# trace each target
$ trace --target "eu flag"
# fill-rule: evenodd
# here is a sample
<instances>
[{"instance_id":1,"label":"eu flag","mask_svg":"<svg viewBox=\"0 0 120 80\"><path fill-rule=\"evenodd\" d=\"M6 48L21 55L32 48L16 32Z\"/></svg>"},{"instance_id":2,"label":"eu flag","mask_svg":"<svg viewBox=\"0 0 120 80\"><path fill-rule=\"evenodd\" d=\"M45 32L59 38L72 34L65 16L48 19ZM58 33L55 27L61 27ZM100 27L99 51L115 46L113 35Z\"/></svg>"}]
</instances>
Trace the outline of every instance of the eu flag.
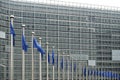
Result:
<instances>
[{"instance_id":1,"label":"eu flag","mask_svg":"<svg viewBox=\"0 0 120 80\"><path fill-rule=\"evenodd\" d=\"M112 72L109 72L109 78L112 78Z\"/></svg>"},{"instance_id":2,"label":"eu flag","mask_svg":"<svg viewBox=\"0 0 120 80\"><path fill-rule=\"evenodd\" d=\"M92 75L93 74L93 70L92 69L88 69L88 75Z\"/></svg>"},{"instance_id":3,"label":"eu flag","mask_svg":"<svg viewBox=\"0 0 120 80\"><path fill-rule=\"evenodd\" d=\"M50 56L48 52L48 62L50 65Z\"/></svg>"},{"instance_id":4,"label":"eu flag","mask_svg":"<svg viewBox=\"0 0 120 80\"><path fill-rule=\"evenodd\" d=\"M27 46L26 40L24 35L22 33L22 49L26 52L27 52L28 44Z\"/></svg>"},{"instance_id":5,"label":"eu flag","mask_svg":"<svg viewBox=\"0 0 120 80\"><path fill-rule=\"evenodd\" d=\"M37 41L36 38L33 38L33 47L36 48L37 48L37 49L41 54L45 54L45 52L43 48L41 46Z\"/></svg>"},{"instance_id":6,"label":"eu flag","mask_svg":"<svg viewBox=\"0 0 120 80\"><path fill-rule=\"evenodd\" d=\"M54 66L54 50L52 50L52 63Z\"/></svg>"},{"instance_id":7,"label":"eu flag","mask_svg":"<svg viewBox=\"0 0 120 80\"><path fill-rule=\"evenodd\" d=\"M57 63L57 69L58 67L58 54L57 54L56 65Z\"/></svg>"},{"instance_id":8,"label":"eu flag","mask_svg":"<svg viewBox=\"0 0 120 80\"><path fill-rule=\"evenodd\" d=\"M74 73L76 70L76 63L74 63Z\"/></svg>"},{"instance_id":9,"label":"eu flag","mask_svg":"<svg viewBox=\"0 0 120 80\"><path fill-rule=\"evenodd\" d=\"M63 69L63 57L61 60L61 64L60 62L61 66L61 69Z\"/></svg>"},{"instance_id":10,"label":"eu flag","mask_svg":"<svg viewBox=\"0 0 120 80\"><path fill-rule=\"evenodd\" d=\"M13 46L15 46L15 34L16 36L12 23L10 21L10 33L13 37Z\"/></svg>"},{"instance_id":11,"label":"eu flag","mask_svg":"<svg viewBox=\"0 0 120 80\"><path fill-rule=\"evenodd\" d=\"M72 64L73 66L72 60L70 65L71 67L71 73L72 71Z\"/></svg>"},{"instance_id":12,"label":"eu flag","mask_svg":"<svg viewBox=\"0 0 120 80\"><path fill-rule=\"evenodd\" d=\"M97 73L96 70L93 70L93 74L95 77Z\"/></svg>"},{"instance_id":13,"label":"eu flag","mask_svg":"<svg viewBox=\"0 0 120 80\"><path fill-rule=\"evenodd\" d=\"M66 58L66 71L68 68L68 63Z\"/></svg>"},{"instance_id":14,"label":"eu flag","mask_svg":"<svg viewBox=\"0 0 120 80\"><path fill-rule=\"evenodd\" d=\"M88 68L88 77L90 74L90 70Z\"/></svg>"},{"instance_id":15,"label":"eu flag","mask_svg":"<svg viewBox=\"0 0 120 80\"><path fill-rule=\"evenodd\" d=\"M99 70L97 69L96 74L98 77L99 73Z\"/></svg>"},{"instance_id":16,"label":"eu flag","mask_svg":"<svg viewBox=\"0 0 120 80\"><path fill-rule=\"evenodd\" d=\"M86 67L84 67L83 71L83 75L86 76Z\"/></svg>"}]
</instances>

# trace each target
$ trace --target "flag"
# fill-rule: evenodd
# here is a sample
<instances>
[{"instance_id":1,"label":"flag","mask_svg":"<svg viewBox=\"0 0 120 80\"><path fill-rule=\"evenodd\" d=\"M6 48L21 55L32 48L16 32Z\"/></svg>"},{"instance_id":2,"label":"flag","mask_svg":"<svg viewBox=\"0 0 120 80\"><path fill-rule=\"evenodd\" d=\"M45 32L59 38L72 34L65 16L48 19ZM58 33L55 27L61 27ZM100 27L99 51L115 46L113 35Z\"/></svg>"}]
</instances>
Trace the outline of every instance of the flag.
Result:
<instances>
[{"instance_id":1,"label":"flag","mask_svg":"<svg viewBox=\"0 0 120 80\"><path fill-rule=\"evenodd\" d=\"M63 69L63 57L61 60L61 64L60 62L61 66L61 69Z\"/></svg>"},{"instance_id":2,"label":"flag","mask_svg":"<svg viewBox=\"0 0 120 80\"><path fill-rule=\"evenodd\" d=\"M36 48L37 48L37 49L41 54L45 54L45 52L43 48L41 46L37 41L36 38L33 38L33 47Z\"/></svg>"},{"instance_id":3,"label":"flag","mask_svg":"<svg viewBox=\"0 0 120 80\"><path fill-rule=\"evenodd\" d=\"M101 76L104 77L104 71L101 71Z\"/></svg>"},{"instance_id":4,"label":"flag","mask_svg":"<svg viewBox=\"0 0 120 80\"><path fill-rule=\"evenodd\" d=\"M115 75L117 74L113 73L112 77L115 78L116 78Z\"/></svg>"},{"instance_id":5,"label":"flag","mask_svg":"<svg viewBox=\"0 0 120 80\"><path fill-rule=\"evenodd\" d=\"M101 78L101 71L98 72L98 73Z\"/></svg>"},{"instance_id":6,"label":"flag","mask_svg":"<svg viewBox=\"0 0 120 80\"><path fill-rule=\"evenodd\" d=\"M48 62L50 65L50 56L48 52Z\"/></svg>"},{"instance_id":7,"label":"flag","mask_svg":"<svg viewBox=\"0 0 120 80\"><path fill-rule=\"evenodd\" d=\"M88 77L90 74L90 70L88 68Z\"/></svg>"},{"instance_id":8,"label":"flag","mask_svg":"<svg viewBox=\"0 0 120 80\"><path fill-rule=\"evenodd\" d=\"M97 75L97 71L95 70L93 70L93 75L96 76Z\"/></svg>"},{"instance_id":9,"label":"flag","mask_svg":"<svg viewBox=\"0 0 120 80\"><path fill-rule=\"evenodd\" d=\"M12 23L10 21L10 33L13 37L13 46L15 46L15 34L16 36Z\"/></svg>"},{"instance_id":10,"label":"flag","mask_svg":"<svg viewBox=\"0 0 120 80\"><path fill-rule=\"evenodd\" d=\"M52 50L52 63L54 66L54 50Z\"/></svg>"},{"instance_id":11,"label":"flag","mask_svg":"<svg viewBox=\"0 0 120 80\"><path fill-rule=\"evenodd\" d=\"M112 72L109 72L109 78L112 78Z\"/></svg>"},{"instance_id":12,"label":"flag","mask_svg":"<svg viewBox=\"0 0 120 80\"><path fill-rule=\"evenodd\" d=\"M74 73L76 70L76 63L74 63Z\"/></svg>"},{"instance_id":13,"label":"flag","mask_svg":"<svg viewBox=\"0 0 120 80\"><path fill-rule=\"evenodd\" d=\"M86 67L84 67L83 70L83 75L86 76Z\"/></svg>"},{"instance_id":14,"label":"flag","mask_svg":"<svg viewBox=\"0 0 120 80\"><path fill-rule=\"evenodd\" d=\"M58 53L57 55L56 61L57 67L58 69Z\"/></svg>"},{"instance_id":15,"label":"flag","mask_svg":"<svg viewBox=\"0 0 120 80\"><path fill-rule=\"evenodd\" d=\"M93 73L92 69L88 69L88 76L93 74Z\"/></svg>"},{"instance_id":16,"label":"flag","mask_svg":"<svg viewBox=\"0 0 120 80\"><path fill-rule=\"evenodd\" d=\"M22 33L22 49L26 52L27 52L28 44L27 46L26 40L24 35Z\"/></svg>"},{"instance_id":17,"label":"flag","mask_svg":"<svg viewBox=\"0 0 120 80\"><path fill-rule=\"evenodd\" d=\"M93 74L93 70L91 69L90 71L90 75L92 75Z\"/></svg>"},{"instance_id":18,"label":"flag","mask_svg":"<svg viewBox=\"0 0 120 80\"><path fill-rule=\"evenodd\" d=\"M98 77L99 73L98 68L96 71L96 74Z\"/></svg>"},{"instance_id":19,"label":"flag","mask_svg":"<svg viewBox=\"0 0 120 80\"><path fill-rule=\"evenodd\" d=\"M70 67L71 65L71 73L72 71L72 60L71 63Z\"/></svg>"},{"instance_id":20,"label":"flag","mask_svg":"<svg viewBox=\"0 0 120 80\"><path fill-rule=\"evenodd\" d=\"M67 66L68 68L68 63L66 58L66 70L68 69Z\"/></svg>"},{"instance_id":21,"label":"flag","mask_svg":"<svg viewBox=\"0 0 120 80\"><path fill-rule=\"evenodd\" d=\"M119 77L119 76L116 72L115 74L115 79L118 79Z\"/></svg>"}]
</instances>

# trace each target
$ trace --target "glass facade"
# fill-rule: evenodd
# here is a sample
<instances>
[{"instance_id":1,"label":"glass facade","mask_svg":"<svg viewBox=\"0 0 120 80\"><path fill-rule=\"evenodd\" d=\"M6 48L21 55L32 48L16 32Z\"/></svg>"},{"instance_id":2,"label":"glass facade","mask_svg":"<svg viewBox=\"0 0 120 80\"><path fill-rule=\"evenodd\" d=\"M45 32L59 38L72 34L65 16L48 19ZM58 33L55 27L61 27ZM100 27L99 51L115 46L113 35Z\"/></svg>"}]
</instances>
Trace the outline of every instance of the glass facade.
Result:
<instances>
[{"instance_id":1,"label":"glass facade","mask_svg":"<svg viewBox=\"0 0 120 80\"><path fill-rule=\"evenodd\" d=\"M120 12L119 10L115 10L103 8L96 8L77 6L72 6L67 3L64 5L56 4L58 5L52 4L38 3L13 1L9 0L0 0L0 31L2 31L6 32L6 38L4 39L0 39L0 64L2 64L6 66L6 79L9 80L10 52L10 36L9 29L10 15L14 15L15 16L14 21L14 26L16 34L16 44L14 48L14 80L21 80L22 58L21 38L22 30L21 26L23 22L26 25L25 30L26 39L28 43L29 46L31 46L31 32L34 31L37 38L42 37L42 46L46 51L46 42L49 42L49 53L51 53L52 47L53 46L55 46L55 51L56 55L58 53L58 49L60 49L60 53L62 54L63 52L73 54L84 54L89 55L89 60L96 60L96 68L100 69L104 71L110 71L118 73L120 73L120 61L112 61L112 50L120 50ZM25 55L25 80L31 80L31 48L29 47L28 51ZM35 49L34 52L34 56L35 70L34 74L35 76L35 80L39 80L39 54ZM46 80L46 59L45 61L46 56L43 56L42 65L42 74L43 80ZM0 76L1 80L3 79L4 71L4 67L0 66ZM49 65L49 76L51 80L52 78L52 65ZM57 80L57 67L55 67L55 79ZM61 72L61 77L62 75L62 70ZM78 4L81 5L83 4Z\"/></svg>"}]
</instances>

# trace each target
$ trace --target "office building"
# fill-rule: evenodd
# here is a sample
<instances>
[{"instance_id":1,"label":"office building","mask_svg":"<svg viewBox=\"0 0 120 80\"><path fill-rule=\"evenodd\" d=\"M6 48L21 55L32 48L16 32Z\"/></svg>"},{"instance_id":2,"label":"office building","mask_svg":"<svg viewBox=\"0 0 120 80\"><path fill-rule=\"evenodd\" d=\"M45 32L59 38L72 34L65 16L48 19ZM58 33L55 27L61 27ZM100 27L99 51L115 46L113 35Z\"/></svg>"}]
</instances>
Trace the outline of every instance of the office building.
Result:
<instances>
[{"instance_id":1,"label":"office building","mask_svg":"<svg viewBox=\"0 0 120 80\"><path fill-rule=\"evenodd\" d=\"M96 64L95 68L98 69L105 71L111 71L116 73L120 73L120 60L116 61L112 60L112 51L115 50L120 50L120 9L118 8L114 8L101 6L82 4L57 1L43 1L43 2L38 0L37 2L30 1L14 0L0 0L0 31L1 31L5 32L6 36L5 37L7 38L0 38L0 64L5 65L5 66L1 66L0 67L0 75L2 80L4 76L5 73L6 75L6 80L9 80L10 74L9 76L10 68L10 31L9 27L10 19L10 15L14 15L14 27L16 34L14 52L14 80L21 80L22 73L21 75L22 64L21 59L22 61L22 56L21 39L22 29L21 25L24 24L26 25L25 30L25 34L27 42L29 46L28 52L25 53L25 80L31 80L31 32L34 31L35 33L35 37L38 39L40 36L42 39L42 46L46 51L46 42L49 42L49 53L51 53L52 47L53 46L55 46L54 50L56 55L58 53L58 49L60 50L59 53L62 54L63 52L67 54L82 55L87 55L89 56L89 60L96 60ZM34 74L35 76L35 80L39 80L39 54L36 49L35 51L34 49L34 61L35 67L34 65L35 70ZM46 80L46 57L44 54L42 62L42 76L43 80ZM52 78L52 67L50 67L49 70L49 76L51 80ZM55 67L55 79L57 79L57 67ZM4 71L4 69L6 65L6 71ZM62 75L62 70L61 72L61 77ZM51 66L53 65L48 65Z\"/></svg>"}]
</instances>

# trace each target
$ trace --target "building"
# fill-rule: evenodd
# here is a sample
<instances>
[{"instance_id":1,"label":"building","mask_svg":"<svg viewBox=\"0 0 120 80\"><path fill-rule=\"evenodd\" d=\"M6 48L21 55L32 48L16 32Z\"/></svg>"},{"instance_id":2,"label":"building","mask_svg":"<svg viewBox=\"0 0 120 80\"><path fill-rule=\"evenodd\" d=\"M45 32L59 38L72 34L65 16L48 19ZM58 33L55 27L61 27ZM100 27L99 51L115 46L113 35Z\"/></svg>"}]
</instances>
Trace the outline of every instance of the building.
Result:
<instances>
[{"instance_id":1,"label":"building","mask_svg":"<svg viewBox=\"0 0 120 80\"><path fill-rule=\"evenodd\" d=\"M44 2L32 2L24 1L0 0L0 31L4 31L6 34L6 39L0 38L0 64L5 65L6 67L6 79L9 80L10 52L10 43L9 24L10 20L9 15L14 15L15 16L14 21L14 26L16 33L16 44L14 48L14 79L17 80L21 80L21 68L22 64L21 59L22 59L21 52L22 54L21 43L21 36L22 30L21 26L23 22L26 25L25 30L26 39L28 43L29 46L31 46L31 32L34 31L37 38L42 37L42 45L45 50L46 48L46 43L48 40L49 44L49 53L51 53L52 46L55 46L55 53L58 53L58 49L60 49L60 53L62 54L63 52L73 54L82 54L89 55L89 60L96 60L96 66L95 68L105 71L111 71L116 73L120 73L120 61L113 61L112 58L112 50L120 50L120 12L119 8L113 8L101 6L87 5L86 4L68 3L58 1L58 2L51 1L50 3ZM26 61L25 60L26 71L25 80L31 80L31 49L30 47L28 51L25 55ZM38 63L39 65L39 55L37 51L36 50L34 54L35 62L35 79L38 80L39 76L38 72L39 68ZM44 58L42 62L42 74L43 80L46 80L46 65L45 56L42 58ZM49 68L49 77L52 78L52 68L53 67ZM4 76L5 71L1 71L0 72L0 78L3 79L3 74ZM56 67L55 77L57 80L57 69ZM1 66L0 65L1 70L4 70L5 67ZM62 77L62 72L61 75Z\"/></svg>"}]
</instances>

